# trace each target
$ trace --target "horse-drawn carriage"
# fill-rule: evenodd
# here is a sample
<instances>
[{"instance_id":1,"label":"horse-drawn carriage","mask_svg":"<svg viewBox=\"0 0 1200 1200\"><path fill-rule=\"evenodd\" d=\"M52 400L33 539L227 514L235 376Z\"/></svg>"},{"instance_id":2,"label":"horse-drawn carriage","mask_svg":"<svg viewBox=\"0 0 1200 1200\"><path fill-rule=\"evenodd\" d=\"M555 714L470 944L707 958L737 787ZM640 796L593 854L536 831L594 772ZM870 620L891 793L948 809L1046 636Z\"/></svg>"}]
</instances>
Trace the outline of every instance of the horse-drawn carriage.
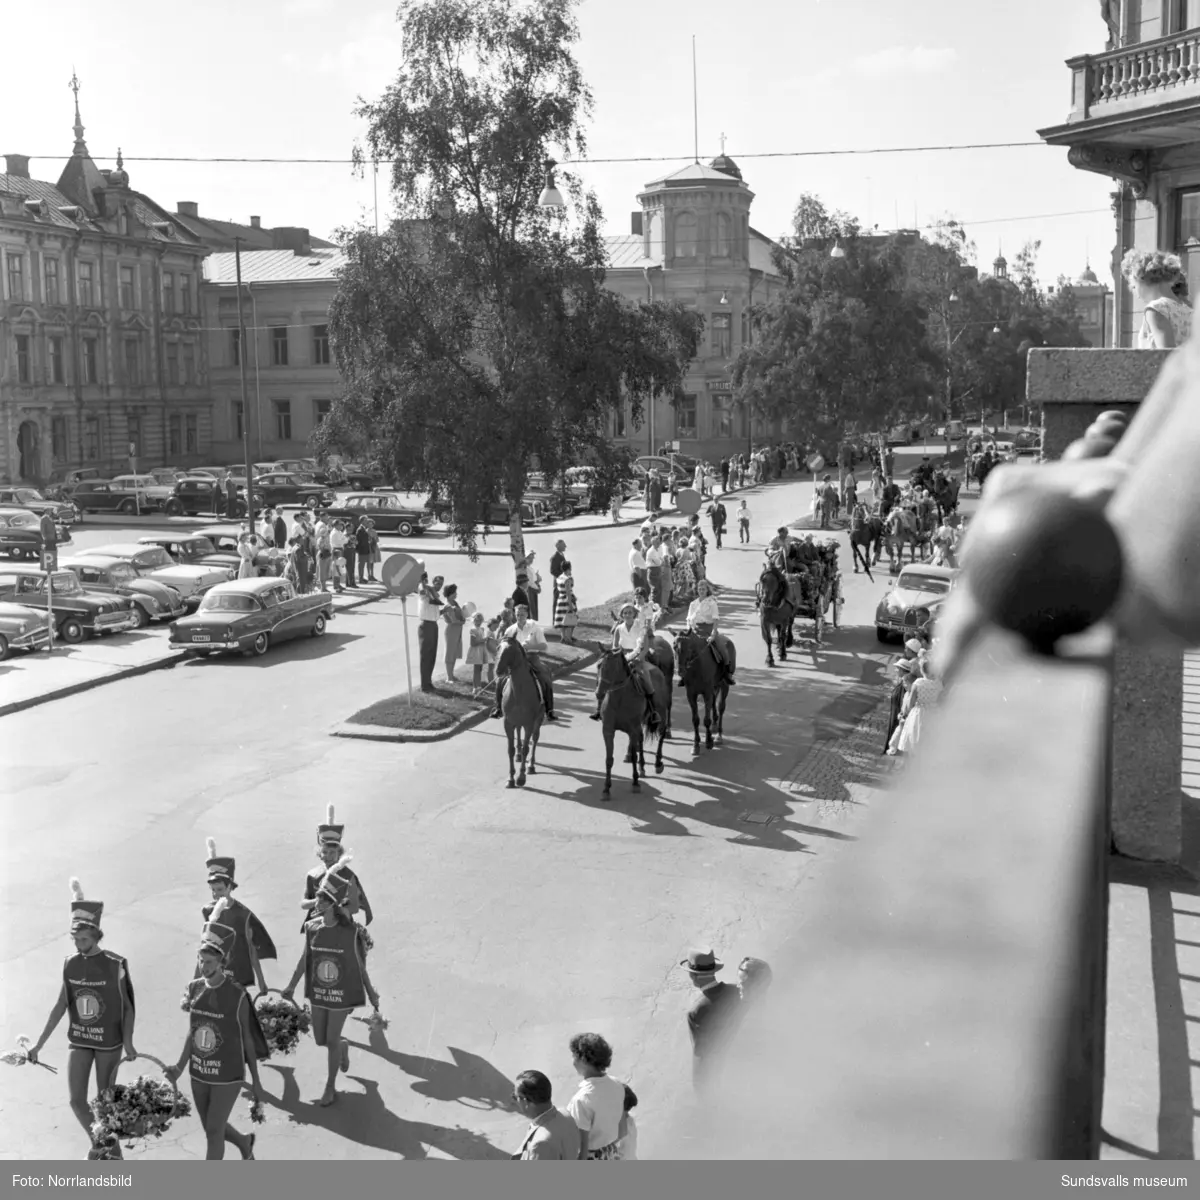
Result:
<instances>
[{"instance_id":1,"label":"horse-drawn carriage","mask_svg":"<svg viewBox=\"0 0 1200 1200\"><path fill-rule=\"evenodd\" d=\"M789 539L784 564L777 553L762 573L757 591L762 633L767 647L767 663L773 666L772 633L776 635L780 659L787 659L787 648L795 642L793 626L798 617L814 621L814 641L820 645L830 616L835 629L839 627L844 600L840 567L837 560L838 544L833 538L821 541Z\"/></svg>"}]
</instances>

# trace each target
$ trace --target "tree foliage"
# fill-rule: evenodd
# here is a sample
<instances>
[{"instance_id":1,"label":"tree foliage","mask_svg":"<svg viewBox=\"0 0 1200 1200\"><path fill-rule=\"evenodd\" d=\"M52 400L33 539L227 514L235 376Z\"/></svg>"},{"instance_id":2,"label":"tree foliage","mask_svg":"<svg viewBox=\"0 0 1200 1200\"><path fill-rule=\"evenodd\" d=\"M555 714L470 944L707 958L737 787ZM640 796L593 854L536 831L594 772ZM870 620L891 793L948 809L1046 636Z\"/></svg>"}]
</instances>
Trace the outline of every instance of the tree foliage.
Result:
<instances>
[{"instance_id":1,"label":"tree foliage","mask_svg":"<svg viewBox=\"0 0 1200 1200\"><path fill-rule=\"evenodd\" d=\"M569 214L553 216L537 208L548 150L566 158L586 150L584 127L592 99L571 51L578 37L574 0L406 0L398 13L403 29L403 62L395 80L379 100L358 107L368 123L367 148L360 156L392 160L391 186L398 219L379 235L364 227L342 233L347 260L330 313L330 340L347 388L317 433L317 450L372 456L398 485L427 488L454 508L454 532L474 555L481 514L497 499L509 502L513 561L524 559L519 507L531 468L553 473L583 461L604 466L611 413L628 399L638 422L644 400L660 393L675 397L699 342L702 319L675 304L626 302L604 286L605 251L597 202L567 169L556 180L569 196Z\"/></svg>"}]
</instances>

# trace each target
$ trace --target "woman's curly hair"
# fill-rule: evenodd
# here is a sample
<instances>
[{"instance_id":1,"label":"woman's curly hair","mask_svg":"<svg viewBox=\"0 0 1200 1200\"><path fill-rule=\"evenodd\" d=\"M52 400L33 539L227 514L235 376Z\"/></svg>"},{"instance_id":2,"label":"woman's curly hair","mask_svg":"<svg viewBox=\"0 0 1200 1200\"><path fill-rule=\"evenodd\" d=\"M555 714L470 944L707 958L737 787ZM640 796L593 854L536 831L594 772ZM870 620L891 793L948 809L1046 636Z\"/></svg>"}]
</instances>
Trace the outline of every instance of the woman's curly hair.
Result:
<instances>
[{"instance_id":1,"label":"woman's curly hair","mask_svg":"<svg viewBox=\"0 0 1200 1200\"><path fill-rule=\"evenodd\" d=\"M1132 282L1144 281L1149 284L1177 284L1180 280L1187 281L1179 256L1159 250L1147 251L1131 249L1125 255L1122 261L1122 274Z\"/></svg>"},{"instance_id":2,"label":"woman's curly hair","mask_svg":"<svg viewBox=\"0 0 1200 1200\"><path fill-rule=\"evenodd\" d=\"M612 1048L602 1036L594 1033L582 1033L572 1038L569 1043L569 1049L573 1057L602 1072L607 1070L612 1061Z\"/></svg>"}]
</instances>

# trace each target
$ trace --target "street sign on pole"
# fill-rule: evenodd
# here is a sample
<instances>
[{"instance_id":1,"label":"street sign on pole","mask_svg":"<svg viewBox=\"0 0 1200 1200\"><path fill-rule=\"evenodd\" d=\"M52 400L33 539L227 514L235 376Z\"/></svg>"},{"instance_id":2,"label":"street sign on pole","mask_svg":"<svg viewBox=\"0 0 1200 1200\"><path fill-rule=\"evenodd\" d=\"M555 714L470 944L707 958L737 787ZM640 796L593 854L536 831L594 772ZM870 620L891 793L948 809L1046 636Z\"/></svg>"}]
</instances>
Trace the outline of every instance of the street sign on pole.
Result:
<instances>
[{"instance_id":1,"label":"street sign on pole","mask_svg":"<svg viewBox=\"0 0 1200 1200\"><path fill-rule=\"evenodd\" d=\"M413 706L413 697L410 644L408 628L407 597L415 592L426 569L422 561L407 553L398 553L390 556L382 565L381 574L383 582L390 594L401 597L404 634L405 657L409 706Z\"/></svg>"},{"instance_id":2,"label":"street sign on pole","mask_svg":"<svg viewBox=\"0 0 1200 1200\"><path fill-rule=\"evenodd\" d=\"M40 519L41 553L41 566L46 575L47 615L49 620L49 637L47 643L47 652L52 653L54 638L53 594L52 574L57 568L57 533L54 521L49 513L44 513Z\"/></svg>"}]
</instances>

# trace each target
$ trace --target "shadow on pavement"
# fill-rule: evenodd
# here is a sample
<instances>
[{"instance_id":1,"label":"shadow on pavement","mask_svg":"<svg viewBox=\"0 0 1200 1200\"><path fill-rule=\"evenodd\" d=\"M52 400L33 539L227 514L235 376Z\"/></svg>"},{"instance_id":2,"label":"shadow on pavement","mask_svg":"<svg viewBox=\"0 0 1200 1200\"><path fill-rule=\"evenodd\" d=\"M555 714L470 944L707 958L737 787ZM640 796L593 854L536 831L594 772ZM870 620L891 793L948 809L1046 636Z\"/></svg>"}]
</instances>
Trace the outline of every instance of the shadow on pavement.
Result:
<instances>
[{"instance_id":1,"label":"shadow on pavement","mask_svg":"<svg viewBox=\"0 0 1200 1200\"><path fill-rule=\"evenodd\" d=\"M318 638L310 637L292 638L273 646L261 657L246 657L243 653L231 652L216 653L210 658L193 657L178 665L190 669L201 669L206 666L237 664L247 668L265 669L282 658L292 661L304 661L324 658L341 652L353 642L361 639L365 635L336 633L331 631Z\"/></svg>"}]
</instances>

